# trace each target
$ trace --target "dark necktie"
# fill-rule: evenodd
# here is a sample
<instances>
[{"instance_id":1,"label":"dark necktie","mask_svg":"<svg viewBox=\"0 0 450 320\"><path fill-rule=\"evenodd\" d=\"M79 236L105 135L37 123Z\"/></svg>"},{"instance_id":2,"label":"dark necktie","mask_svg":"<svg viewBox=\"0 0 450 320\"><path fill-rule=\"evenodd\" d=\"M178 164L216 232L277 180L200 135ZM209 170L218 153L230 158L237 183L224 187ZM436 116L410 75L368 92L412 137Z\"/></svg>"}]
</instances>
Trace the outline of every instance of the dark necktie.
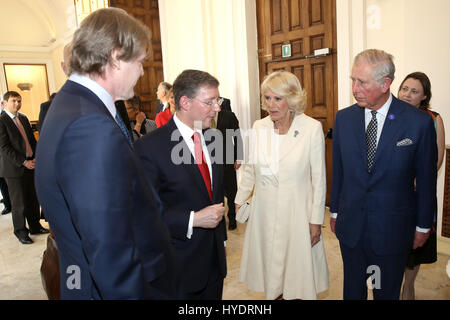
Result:
<instances>
[{"instance_id":1,"label":"dark necktie","mask_svg":"<svg viewBox=\"0 0 450 320\"><path fill-rule=\"evenodd\" d=\"M211 180L208 166L205 160L203 153L201 139L200 135L198 132L194 132L192 138L194 142L195 163L197 164L202 175L204 182L209 194L210 198L212 202L212 199Z\"/></svg>"},{"instance_id":2,"label":"dark necktie","mask_svg":"<svg viewBox=\"0 0 450 320\"><path fill-rule=\"evenodd\" d=\"M132 138L131 137L130 133L127 129L123 121L118 113L116 113L115 119L123 133L127 138L131 146L133 146Z\"/></svg>"},{"instance_id":3,"label":"dark necktie","mask_svg":"<svg viewBox=\"0 0 450 320\"><path fill-rule=\"evenodd\" d=\"M377 111L371 111L372 115L372 118L367 127L366 132L366 138L367 158L368 170L370 173L376 151L377 135L377 119L376 117Z\"/></svg>"}]
</instances>

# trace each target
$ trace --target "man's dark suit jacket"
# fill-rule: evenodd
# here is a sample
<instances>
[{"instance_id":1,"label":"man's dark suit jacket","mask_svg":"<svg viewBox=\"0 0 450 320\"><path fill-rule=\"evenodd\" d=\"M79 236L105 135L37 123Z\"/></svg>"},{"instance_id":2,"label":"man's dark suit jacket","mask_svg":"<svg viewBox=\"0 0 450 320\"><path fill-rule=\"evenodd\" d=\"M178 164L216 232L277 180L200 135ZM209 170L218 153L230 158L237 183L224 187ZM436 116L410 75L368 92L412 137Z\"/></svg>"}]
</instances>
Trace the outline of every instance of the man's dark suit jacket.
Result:
<instances>
[{"instance_id":1,"label":"man's dark suit jacket","mask_svg":"<svg viewBox=\"0 0 450 320\"><path fill-rule=\"evenodd\" d=\"M365 135L365 121L364 108L354 105L342 110L337 113L333 135L333 166L330 211L338 214L336 222L336 235L340 241L348 247L353 248L365 233L371 240L371 247L375 254L384 256L405 254L411 250L416 226L423 228L430 228L432 223L436 198L436 168L437 158L436 135L433 122L429 115L394 97L392 102L381 133L371 171L368 174ZM414 178L417 182L417 192L414 187Z\"/></svg>"},{"instance_id":2,"label":"man's dark suit jacket","mask_svg":"<svg viewBox=\"0 0 450 320\"><path fill-rule=\"evenodd\" d=\"M187 238L190 211L198 211L210 205L223 202L224 197L223 190L223 170L220 164L212 164L213 201L211 201L198 166L194 163L194 159L187 145L178 130L173 118L166 124L135 142L135 150L142 160L149 180L155 188L161 199L163 207L162 217L169 229L172 240L181 269L180 279L182 288L188 292L195 292L203 289L206 285L211 269L213 259L218 259L215 264L218 265L221 277L226 277L226 262L224 244L226 237L226 231L223 219L215 229L194 228L191 239Z\"/></svg>"},{"instance_id":3,"label":"man's dark suit jacket","mask_svg":"<svg viewBox=\"0 0 450 320\"><path fill-rule=\"evenodd\" d=\"M243 159L243 143L239 128L239 122L234 113L226 110L222 110L218 113L217 128L222 134L223 139L224 169L225 167L224 179L226 188L231 189L237 188L236 177L234 166L234 161ZM227 135L227 129L231 130ZM230 132L234 132L233 136ZM229 154L231 150L232 154Z\"/></svg>"},{"instance_id":4,"label":"man's dark suit jacket","mask_svg":"<svg viewBox=\"0 0 450 320\"><path fill-rule=\"evenodd\" d=\"M159 99L158 101L155 113L155 118L157 114L163 111L164 104L159 102Z\"/></svg>"},{"instance_id":5,"label":"man's dark suit jacket","mask_svg":"<svg viewBox=\"0 0 450 320\"><path fill-rule=\"evenodd\" d=\"M39 131L41 131L47 113L51 104L52 100L47 100L49 101L43 102L40 106L40 111L38 121L38 127Z\"/></svg>"},{"instance_id":6,"label":"man's dark suit jacket","mask_svg":"<svg viewBox=\"0 0 450 320\"><path fill-rule=\"evenodd\" d=\"M25 141L16 125L9 115L5 112L0 117L0 150L1 154L0 161L0 176L7 178L15 178L22 177L26 168L22 165L27 158L26 155L26 148ZM36 147L36 141L28 119L24 114L18 112L18 116L23 126L34 155Z\"/></svg>"},{"instance_id":7,"label":"man's dark suit jacket","mask_svg":"<svg viewBox=\"0 0 450 320\"><path fill-rule=\"evenodd\" d=\"M173 298L175 294L175 284L174 255L167 229L160 217L161 203L153 188L147 182L141 164L115 120L100 99L88 89L72 81L68 80L56 96L46 117L46 123L43 127L37 149L35 177L38 197L55 236L59 252L61 292L61 299L108 299Z\"/></svg>"},{"instance_id":8,"label":"man's dark suit jacket","mask_svg":"<svg viewBox=\"0 0 450 320\"><path fill-rule=\"evenodd\" d=\"M234 171L234 161L243 159L243 150L242 139L239 128L239 122L237 118L234 113L230 111L223 110L218 113L217 125L216 129L220 131L222 135L224 143L224 159L229 161L224 161L225 164L233 166ZM227 150L233 153L227 157ZM227 136L227 129L231 130L230 131ZM234 132L233 136L230 132Z\"/></svg>"}]
</instances>

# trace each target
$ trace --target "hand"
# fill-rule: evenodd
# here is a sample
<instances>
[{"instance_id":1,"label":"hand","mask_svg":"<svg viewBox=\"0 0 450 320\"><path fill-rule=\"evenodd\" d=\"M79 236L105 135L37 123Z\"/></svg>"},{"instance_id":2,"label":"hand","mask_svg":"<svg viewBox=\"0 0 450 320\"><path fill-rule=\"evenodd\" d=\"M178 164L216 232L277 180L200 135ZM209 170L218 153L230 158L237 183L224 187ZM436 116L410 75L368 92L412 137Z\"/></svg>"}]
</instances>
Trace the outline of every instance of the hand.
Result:
<instances>
[{"instance_id":1,"label":"hand","mask_svg":"<svg viewBox=\"0 0 450 320\"><path fill-rule=\"evenodd\" d=\"M206 207L201 210L194 213L193 227L198 227L210 229L215 228L222 220L223 216L225 212L225 208L222 203Z\"/></svg>"},{"instance_id":2,"label":"hand","mask_svg":"<svg viewBox=\"0 0 450 320\"><path fill-rule=\"evenodd\" d=\"M313 224L310 223L309 225L311 242L311 247L312 247L320 241L321 229L321 225Z\"/></svg>"},{"instance_id":3,"label":"hand","mask_svg":"<svg viewBox=\"0 0 450 320\"><path fill-rule=\"evenodd\" d=\"M31 170L35 169L35 160L26 160L23 164L27 169Z\"/></svg>"},{"instance_id":4,"label":"hand","mask_svg":"<svg viewBox=\"0 0 450 320\"><path fill-rule=\"evenodd\" d=\"M239 205L235 203L235 212L237 213L239 211L240 205Z\"/></svg>"},{"instance_id":5,"label":"hand","mask_svg":"<svg viewBox=\"0 0 450 320\"><path fill-rule=\"evenodd\" d=\"M241 163L240 163L236 161L234 163L234 170L236 171L241 167Z\"/></svg>"},{"instance_id":6,"label":"hand","mask_svg":"<svg viewBox=\"0 0 450 320\"><path fill-rule=\"evenodd\" d=\"M139 112L136 116L136 125L137 125L141 126L143 122L146 118L146 117L145 113L141 111L142 112Z\"/></svg>"},{"instance_id":7,"label":"hand","mask_svg":"<svg viewBox=\"0 0 450 320\"><path fill-rule=\"evenodd\" d=\"M430 234L430 232L425 233L417 231L416 230L413 245L413 249L415 249L419 247L422 247L428 239Z\"/></svg>"},{"instance_id":8,"label":"hand","mask_svg":"<svg viewBox=\"0 0 450 320\"><path fill-rule=\"evenodd\" d=\"M331 230L334 234L335 232L336 218L334 218L330 217L330 224Z\"/></svg>"}]
</instances>

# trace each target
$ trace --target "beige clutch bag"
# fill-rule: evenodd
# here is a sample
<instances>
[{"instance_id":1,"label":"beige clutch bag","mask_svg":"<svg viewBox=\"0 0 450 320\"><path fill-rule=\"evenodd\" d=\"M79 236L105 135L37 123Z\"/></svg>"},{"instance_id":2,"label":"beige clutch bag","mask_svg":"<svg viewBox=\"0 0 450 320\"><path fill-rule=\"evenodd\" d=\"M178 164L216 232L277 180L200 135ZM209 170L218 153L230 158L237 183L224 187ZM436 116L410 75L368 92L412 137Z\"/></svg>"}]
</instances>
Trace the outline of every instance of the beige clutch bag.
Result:
<instances>
[{"instance_id":1,"label":"beige clutch bag","mask_svg":"<svg viewBox=\"0 0 450 320\"><path fill-rule=\"evenodd\" d=\"M245 223L248 219L250 214L251 208L251 201L249 200L240 206L240 207L236 215L236 220L241 223Z\"/></svg>"}]
</instances>

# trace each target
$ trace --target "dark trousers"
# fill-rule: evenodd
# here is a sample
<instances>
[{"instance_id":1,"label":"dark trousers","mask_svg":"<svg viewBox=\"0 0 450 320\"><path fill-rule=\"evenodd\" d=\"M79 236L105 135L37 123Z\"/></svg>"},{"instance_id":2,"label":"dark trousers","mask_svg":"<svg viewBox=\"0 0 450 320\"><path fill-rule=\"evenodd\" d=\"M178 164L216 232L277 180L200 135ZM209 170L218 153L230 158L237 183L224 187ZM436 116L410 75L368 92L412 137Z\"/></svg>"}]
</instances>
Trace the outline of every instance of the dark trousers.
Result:
<instances>
[{"instance_id":1,"label":"dark trousers","mask_svg":"<svg viewBox=\"0 0 450 320\"><path fill-rule=\"evenodd\" d=\"M236 215L235 208L235 198L237 191L237 185L236 172L233 165L225 165L224 176L224 195L226 196L228 205L228 219L231 220L235 220Z\"/></svg>"},{"instance_id":2,"label":"dark trousers","mask_svg":"<svg viewBox=\"0 0 450 320\"><path fill-rule=\"evenodd\" d=\"M6 183L7 181L12 207L12 216L14 229L14 233L17 237L21 234L28 234L29 231L34 232L38 232L41 226L39 222L40 217L39 208L39 204L38 202L34 184L34 171L26 169L22 177L16 178L6 178ZM25 218L28 224L29 230L25 226Z\"/></svg>"},{"instance_id":3,"label":"dark trousers","mask_svg":"<svg viewBox=\"0 0 450 320\"><path fill-rule=\"evenodd\" d=\"M206 287L199 291L195 292L185 292L179 295L178 299L185 300L222 300L223 284L223 278L217 274L217 276L213 276L209 278Z\"/></svg>"},{"instance_id":4,"label":"dark trousers","mask_svg":"<svg viewBox=\"0 0 450 320\"><path fill-rule=\"evenodd\" d=\"M363 232L363 236L354 248L348 247L340 241L340 245L343 262L344 274L344 300L367 300L367 288L366 280L370 276L375 276L371 280L374 300L399 300L402 281L407 258L408 250L401 254L385 256L376 255L371 248L371 241L367 233Z\"/></svg>"},{"instance_id":5,"label":"dark trousers","mask_svg":"<svg viewBox=\"0 0 450 320\"><path fill-rule=\"evenodd\" d=\"M6 181L4 178L0 177L0 191L2 195L3 198L3 202L5 206L5 208L11 210L11 203L8 188Z\"/></svg>"},{"instance_id":6,"label":"dark trousers","mask_svg":"<svg viewBox=\"0 0 450 320\"><path fill-rule=\"evenodd\" d=\"M212 261L211 262L211 267L209 271L208 279L205 287L195 292L191 292L182 286L184 284L180 284L178 291L178 295L177 299L182 300L222 300L223 286L224 279L220 272L217 251Z\"/></svg>"}]
</instances>

